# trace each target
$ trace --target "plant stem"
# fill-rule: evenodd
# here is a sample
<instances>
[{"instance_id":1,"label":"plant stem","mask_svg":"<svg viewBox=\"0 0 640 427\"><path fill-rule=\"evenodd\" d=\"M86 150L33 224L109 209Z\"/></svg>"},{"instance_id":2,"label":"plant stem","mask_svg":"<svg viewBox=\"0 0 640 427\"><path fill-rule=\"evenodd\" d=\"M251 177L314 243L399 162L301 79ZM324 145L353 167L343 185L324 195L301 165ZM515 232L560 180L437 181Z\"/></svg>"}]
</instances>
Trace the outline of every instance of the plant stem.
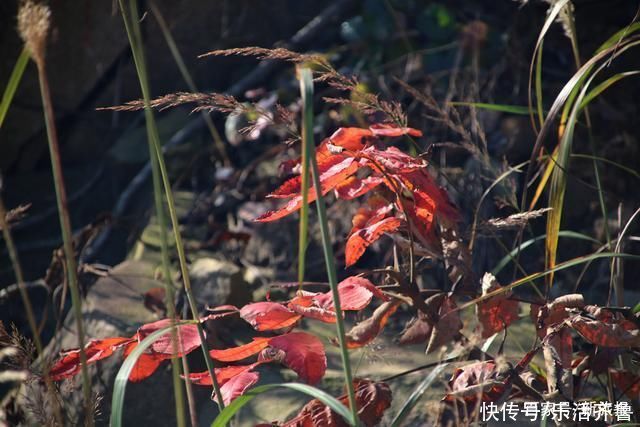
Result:
<instances>
[{"instance_id":1,"label":"plant stem","mask_svg":"<svg viewBox=\"0 0 640 427\"><path fill-rule=\"evenodd\" d=\"M26 313L29 326L30 327L38 355L42 356L43 352L43 348L34 314L33 307L25 285L24 277L16 247L10 231L10 226L7 222L6 217L7 211L0 196L0 225L5 243L7 248L18 287Z\"/></svg>"},{"instance_id":2,"label":"plant stem","mask_svg":"<svg viewBox=\"0 0 640 427\"><path fill-rule=\"evenodd\" d=\"M2 198L0 196L0 225L10 258L16 279L18 287L26 312L28 321L36 348L38 356L44 361L44 357L43 348L32 304L27 291L24 276L16 246L10 231L10 226L6 220L6 216L7 212ZM51 397L55 420L61 425L63 420L60 407L56 399L56 393L52 382L48 375L49 366L43 362L43 375L48 393Z\"/></svg>"},{"instance_id":3,"label":"plant stem","mask_svg":"<svg viewBox=\"0 0 640 427\"><path fill-rule=\"evenodd\" d=\"M162 15L156 5L154 1L150 1L149 6L156 19L161 30L164 36L168 46L184 80L189 88L193 92L198 92L198 89L187 67L168 26ZM203 110L201 113L214 142L216 149L219 153L225 166L231 166L231 161L229 157L223 140L220 134L217 130L209 113Z\"/></svg>"},{"instance_id":4,"label":"plant stem","mask_svg":"<svg viewBox=\"0 0 640 427\"><path fill-rule=\"evenodd\" d=\"M302 285L304 281L306 261L305 257L308 238L308 216L309 210L308 203L309 181L309 158L315 154L310 144L302 143L301 170L301 186L302 204L300 214L299 228L298 267L298 274L299 290L302 291ZM311 141L313 136L311 128ZM311 114L311 123L313 118ZM306 129L302 132L307 132Z\"/></svg>"},{"instance_id":5,"label":"plant stem","mask_svg":"<svg viewBox=\"0 0 640 427\"><path fill-rule=\"evenodd\" d=\"M317 162L314 156L309 156L308 161L311 168L316 195L316 204L322 237L322 241L327 273L332 294L336 317L336 324L347 391L349 404L354 424L359 424L358 411L355 398L349 355L346 344L345 329L338 290L337 279L333 250L329 233L328 223L324 201L322 193ZM311 70L302 67L299 71L300 77L300 85L303 102L303 141L304 151L310 152L313 145L313 82Z\"/></svg>"},{"instance_id":6,"label":"plant stem","mask_svg":"<svg viewBox=\"0 0 640 427\"><path fill-rule=\"evenodd\" d=\"M30 58L30 54L25 45L17 60L10 77L0 102L0 128L2 126L10 105L17 89Z\"/></svg>"},{"instance_id":7,"label":"plant stem","mask_svg":"<svg viewBox=\"0 0 640 427\"><path fill-rule=\"evenodd\" d=\"M166 215L163 204L163 193L159 170L158 161L151 141L152 129L155 125L153 114L145 96L145 113L150 160L152 168L152 177L154 200L157 221L160 231L161 255L165 288L165 303L170 320L175 327L176 314L175 309L174 286L171 279L172 275L170 266L168 236L166 220ZM180 375L181 371L178 358L171 358L172 376L176 414L176 422L179 427L186 427L186 420L184 408L185 402ZM135 30L128 24L122 2L120 5L132 48L134 60L140 81L141 86L148 87L146 80L146 65L140 65L143 61L143 52L138 50L142 48L141 37L137 39L140 43L134 43L133 39ZM171 331L172 351L178 353L178 339L177 328L173 327ZM131 4L132 9L136 8L135 4ZM139 47L134 50L134 46ZM147 91L143 90L143 95Z\"/></svg>"},{"instance_id":8,"label":"plant stem","mask_svg":"<svg viewBox=\"0 0 640 427\"><path fill-rule=\"evenodd\" d=\"M88 415L91 410L91 382L88 371L86 354L84 349L85 337L82 314L82 305L77 276L77 266L73 244L73 237L68 208L67 197L62 171L62 167L52 102L44 60L35 58L37 66L47 134L59 217L63 242L63 249L65 257L67 282L71 293L73 313L75 317L81 366L83 395L87 419L92 425L92 417Z\"/></svg>"},{"instance_id":9,"label":"plant stem","mask_svg":"<svg viewBox=\"0 0 640 427\"><path fill-rule=\"evenodd\" d=\"M168 176L155 120L150 105L150 93L146 77L146 66L140 32L138 16L135 0L130 1L130 9L131 17L129 23L124 7L123 0L119 0L131 46L134 53L134 60L138 74L145 104L145 111L147 120L150 124L147 129L149 133L149 139L157 160L167 203L178 255L181 273L185 291L194 321L200 318L191 286L183 242L181 237L175 204ZM216 378L212 360L207 347L205 335L201 324L197 321L197 328L207 368L212 380L215 395L221 411L224 407L219 384Z\"/></svg>"}]
</instances>

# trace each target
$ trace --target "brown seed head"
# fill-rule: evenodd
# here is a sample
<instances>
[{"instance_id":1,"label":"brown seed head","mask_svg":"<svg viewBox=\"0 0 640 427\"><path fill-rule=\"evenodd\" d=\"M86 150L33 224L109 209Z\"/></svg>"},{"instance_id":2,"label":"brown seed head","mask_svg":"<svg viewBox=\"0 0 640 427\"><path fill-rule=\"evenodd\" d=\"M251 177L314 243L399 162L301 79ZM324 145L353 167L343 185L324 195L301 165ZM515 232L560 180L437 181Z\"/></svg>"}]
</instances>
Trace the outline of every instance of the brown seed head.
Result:
<instances>
[{"instance_id":1,"label":"brown seed head","mask_svg":"<svg viewBox=\"0 0 640 427\"><path fill-rule=\"evenodd\" d=\"M22 4L18 13L18 31L33 59L38 63L44 61L47 34L49 29L51 12L48 6L28 0Z\"/></svg>"}]
</instances>

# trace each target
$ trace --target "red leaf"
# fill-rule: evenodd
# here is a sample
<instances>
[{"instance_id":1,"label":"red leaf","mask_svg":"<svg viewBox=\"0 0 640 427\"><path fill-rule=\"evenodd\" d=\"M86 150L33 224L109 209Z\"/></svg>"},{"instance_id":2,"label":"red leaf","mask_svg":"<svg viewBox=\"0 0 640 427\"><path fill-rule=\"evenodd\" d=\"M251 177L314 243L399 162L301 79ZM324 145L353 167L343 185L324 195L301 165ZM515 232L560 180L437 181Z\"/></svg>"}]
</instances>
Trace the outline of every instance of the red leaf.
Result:
<instances>
[{"instance_id":1,"label":"red leaf","mask_svg":"<svg viewBox=\"0 0 640 427\"><path fill-rule=\"evenodd\" d=\"M505 292L481 301L477 305L477 316L482 328L482 337L487 338L504 329L519 318L519 305L517 301L507 299L510 294ZM485 273L482 282L482 294L485 295L490 292L500 289L501 287L495 278L491 273Z\"/></svg>"},{"instance_id":2,"label":"red leaf","mask_svg":"<svg viewBox=\"0 0 640 427\"><path fill-rule=\"evenodd\" d=\"M264 360L247 365L237 365L214 369L217 380L220 386L222 386L234 377L248 371L251 371L261 364L265 363ZM205 386L212 386L212 381L208 371L193 373L189 374L189 379L193 384Z\"/></svg>"},{"instance_id":3,"label":"red leaf","mask_svg":"<svg viewBox=\"0 0 640 427\"><path fill-rule=\"evenodd\" d=\"M374 147L368 147L360 152L363 158L364 158L378 166L373 169L377 170L380 166L389 174L395 174L406 173L424 169L427 165L425 161L418 157L413 157L403 152L395 147L389 147L383 150L378 149Z\"/></svg>"},{"instance_id":4,"label":"red leaf","mask_svg":"<svg viewBox=\"0 0 640 427\"><path fill-rule=\"evenodd\" d=\"M365 346L376 338L385 326L389 318L397 309L401 303L401 301L397 299L385 302L378 307L374 312L371 317L359 323L348 332L346 337L348 348L357 348Z\"/></svg>"},{"instance_id":5,"label":"red leaf","mask_svg":"<svg viewBox=\"0 0 640 427\"><path fill-rule=\"evenodd\" d=\"M626 320L608 323L599 319L594 320L582 315L578 315L569 320L569 325L574 329L586 340L593 344L604 347L640 347L640 331L633 322Z\"/></svg>"},{"instance_id":6,"label":"red leaf","mask_svg":"<svg viewBox=\"0 0 640 427\"><path fill-rule=\"evenodd\" d=\"M358 165L354 158L336 155L328 158L319 166L321 187L322 194L325 195L357 171ZM302 206L301 183L301 177L295 177L288 181L271 195L271 197L282 198L292 198L284 206L277 210L268 212L255 219L256 222L268 222L276 220L286 216L298 210ZM308 194L308 204L316 200L316 194L315 187L310 187Z\"/></svg>"},{"instance_id":7,"label":"red leaf","mask_svg":"<svg viewBox=\"0 0 640 427\"><path fill-rule=\"evenodd\" d=\"M571 294L556 298L553 302L542 306L531 304L531 316L536 328L539 338L543 339L549 332L555 326L569 317L571 309L579 309L585 306L584 297L579 294Z\"/></svg>"},{"instance_id":8,"label":"red leaf","mask_svg":"<svg viewBox=\"0 0 640 427\"><path fill-rule=\"evenodd\" d=\"M117 337L97 340L92 340L87 343L85 347L85 352L87 359L87 364L91 364L108 357L112 355L115 350L132 342L130 338ZM51 380L58 381L75 375L80 372L81 368L80 357L80 349L73 349L61 353L61 357L55 362L49 373Z\"/></svg>"},{"instance_id":9,"label":"red leaf","mask_svg":"<svg viewBox=\"0 0 640 427\"><path fill-rule=\"evenodd\" d=\"M422 137L423 133L419 130L413 128L405 127L400 127L395 124L391 123L378 123L370 126L371 132L376 136L399 137L399 136L408 135L415 137Z\"/></svg>"},{"instance_id":10,"label":"red leaf","mask_svg":"<svg viewBox=\"0 0 640 427\"><path fill-rule=\"evenodd\" d=\"M321 380L324 375L327 364L323 343L313 335L303 332L292 332L287 334L274 337L269 341L269 346L277 350L281 350L285 353L284 364L297 373L302 380L310 384L315 384Z\"/></svg>"},{"instance_id":11,"label":"red leaf","mask_svg":"<svg viewBox=\"0 0 640 427\"><path fill-rule=\"evenodd\" d=\"M384 301L388 301L390 299L372 283L368 280L364 278L355 276L351 276L342 281L338 285L338 292L340 299L342 310L353 311L358 311L366 307L371 301L374 295ZM325 309L333 311L335 310L332 293L330 291L325 293L317 295L313 297L319 306Z\"/></svg>"},{"instance_id":12,"label":"red leaf","mask_svg":"<svg viewBox=\"0 0 640 427\"><path fill-rule=\"evenodd\" d=\"M221 388L222 399L225 405L227 405L235 399L243 394L248 389L255 384L256 384L259 379L259 374L256 372L248 371L235 376L225 383ZM216 396L212 396L213 400L217 402Z\"/></svg>"},{"instance_id":13,"label":"red leaf","mask_svg":"<svg viewBox=\"0 0 640 427\"><path fill-rule=\"evenodd\" d=\"M355 176L352 176L337 186L335 189L337 197L346 200L351 200L361 196L367 193L375 188L379 185L384 182L384 179L378 176L370 176L362 179Z\"/></svg>"},{"instance_id":14,"label":"red leaf","mask_svg":"<svg viewBox=\"0 0 640 427\"><path fill-rule=\"evenodd\" d=\"M153 353L159 353L170 357L174 355L178 357L189 353L202 344L198 332L197 325L193 324L176 325L177 330L178 344L177 349L179 353L175 354L172 341L172 333L170 329L158 339L151 344L150 351ZM156 331L171 325L171 319L163 319L158 321L142 325L138 330L137 335L140 342L149 335Z\"/></svg>"},{"instance_id":15,"label":"red leaf","mask_svg":"<svg viewBox=\"0 0 640 427\"><path fill-rule=\"evenodd\" d=\"M218 349L210 350L211 357L219 361L226 362L230 362L239 361L256 354L268 347L270 338L262 337L255 337L252 342L236 347L219 350Z\"/></svg>"},{"instance_id":16,"label":"red leaf","mask_svg":"<svg viewBox=\"0 0 640 427\"><path fill-rule=\"evenodd\" d=\"M329 143L347 150L355 152L364 148L368 141L374 134L372 130L352 127L345 128L340 128L333 133L329 138Z\"/></svg>"},{"instance_id":17,"label":"red leaf","mask_svg":"<svg viewBox=\"0 0 640 427\"><path fill-rule=\"evenodd\" d=\"M288 305L288 308L301 315L328 323L336 323L336 316L335 311L319 306L315 298L315 295L298 295L291 300Z\"/></svg>"},{"instance_id":18,"label":"red leaf","mask_svg":"<svg viewBox=\"0 0 640 427\"><path fill-rule=\"evenodd\" d=\"M323 140L316 150L316 159L319 165L336 154L347 150L345 154L349 155L364 149L373 137L373 133L369 129L353 128L339 128L330 137ZM297 164L300 164L300 159L298 159Z\"/></svg>"},{"instance_id":19,"label":"red leaf","mask_svg":"<svg viewBox=\"0 0 640 427\"><path fill-rule=\"evenodd\" d=\"M456 369L453 374L449 382L451 392L445 396L444 400L450 402L458 399L462 399L468 403L475 403L479 397L482 402L495 401L506 389L505 383L496 380L497 371L497 367L494 361L479 361Z\"/></svg>"},{"instance_id":20,"label":"red leaf","mask_svg":"<svg viewBox=\"0 0 640 427\"><path fill-rule=\"evenodd\" d=\"M372 224L368 224L363 228L357 229L354 227L346 243L345 256L345 267L351 266L360 258L367 248L381 237L384 233L391 233L397 230L402 224L402 220L395 217L388 217Z\"/></svg>"},{"instance_id":21,"label":"red leaf","mask_svg":"<svg viewBox=\"0 0 640 427\"><path fill-rule=\"evenodd\" d=\"M429 239L434 217L445 224L454 223L460 220L460 215L456 209L449 200L447 195L435 182L425 168L416 170L405 172L398 175L405 188L413 194L413 202L398 204L398 209L402 211L405 210L403 204L408 206L408 215L417 223L419 235Z\"/></svg>"},{"instance_id":22,"label":"red leaf","mask_svg":"<svg viewBox=\"0 0 640 427\"><path fill-rule=\"evenodd\" d=\"M143 353L136 362L129 376L129 381L134 382L139 382L151 376L158 368L163 361L169 357L161 354ZM126 346L124 354L125 359L137 346L139 342L133 342Z\"/></svg>"},{"instance_id":23,"label":"red leaf","mask_svg":"<svg viewBox=\"0 0 640 427\"><path fill-rule=\"evenodd\" d=\"M257 331L265 331L282 329L292 326L300 320L301 316L281 304L272 302L259 302L244 306L240 311L240 316L254 327Z\"/></svg>"}]
</instances>

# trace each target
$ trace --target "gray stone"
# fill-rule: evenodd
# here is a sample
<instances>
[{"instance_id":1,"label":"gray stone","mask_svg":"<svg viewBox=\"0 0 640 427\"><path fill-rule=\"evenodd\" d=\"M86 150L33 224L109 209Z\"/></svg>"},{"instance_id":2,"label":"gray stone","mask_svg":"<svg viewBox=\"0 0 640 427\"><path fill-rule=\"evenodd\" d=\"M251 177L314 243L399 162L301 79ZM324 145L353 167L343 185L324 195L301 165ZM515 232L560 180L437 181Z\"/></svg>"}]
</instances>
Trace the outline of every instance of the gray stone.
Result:
<instances>
[{"instance_id":1,"label":"gray stone","mask_svg":"<svg viewBox=\"0 0 640 427\"><path fill-rule=\"evenodd\" d=\"M200 258L191 265L190 269L190 273L194 295L199 307L202 309L208 306L214 307L225 304L232 304L238 306L242 306L251 300L251 291L247 282L244 281L242 269L232 262L211 258Z\"/></svg>"}]
</instances>

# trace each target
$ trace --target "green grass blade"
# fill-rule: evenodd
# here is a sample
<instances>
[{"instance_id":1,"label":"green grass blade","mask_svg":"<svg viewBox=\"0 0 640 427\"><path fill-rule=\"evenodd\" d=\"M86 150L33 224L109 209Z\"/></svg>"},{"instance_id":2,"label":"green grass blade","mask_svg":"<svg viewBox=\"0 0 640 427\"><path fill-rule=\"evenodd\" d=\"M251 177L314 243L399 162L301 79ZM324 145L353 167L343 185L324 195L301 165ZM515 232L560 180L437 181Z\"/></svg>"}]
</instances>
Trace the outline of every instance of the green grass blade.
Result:
<instances>
[{"instance_id":1,"label":"green grass blade","mask_svg":"<svg viewBox=\"0 0 640 427\"><path fill-rule=\"evenodd\" d=\"M615 75L602 82L589 92L584 98L580 104L580 108L583 109L593 100L614 84L624 78L640 74L640 70L636 70L620 73Z\"/></svg>"},{"instance_id":2,"label":"green grass blade","mask_svg":"<svg viewBox=\"0 0 640 427\"><path fill-rule=\"evenodd\" d=\"M536 95L540 95L537 100L537 109L542 108L541 83L542 61L542 50L544 39L548 31L562 10L569 2L569 0L560 0L555 3L548 11L545 21L537 39L530 64L529 70L528 89L527 93L528 97L528 110L527 114L530 115L532 124L535 130L535 121L533 117L533 113L532 87L534 76L536 76ZM534 66L536 67L536 71L534 73ZM538 79L540 80L540 84L538 86Z\"/></svg>"},{"instance_id":3,"label":"green grass blade","mask_svg":"<svg viewBox=\"0 0 640 427\"><path fill-rule=\"evenodd\" d=\"M581 107L591 84L600 72L608 67L608 62L604 62L594 71L580 88L579 93L575 100L561 138L559 146L558 153L551 177L550 198L550 206L552 209L547 218L547 235L545 256L547 269L555 266L557 254L558 240L558 234L560 229L563 209L564 197L566 189L567 175L572 147L575 128L579 115L583 110ZM551 285L553 281L553 274L548 276L548 283ZM601 189L599 185L600 202L603 204ZM599 176L596 169L596 178L600 177ZM607 86L605 85L601 92L605 90ZM608 82L609 78L604 83Z\"/></svg>"},{"instance_id":4,"label":"green grass blade","mask_svg":"<svg viewBox=\"0 0 640 427\"><path fill-rule=\"evenodd\" d=\"M192 291L184 245L182 238L174 199L160 140L158 130L153 113L150 107L150 91L148 83L144 51L135 0L130 1L129 13L125 13L124 0L119 0L127 28L127 32L132 49L135 64L139 79L145 105L145 112L147 123L147 130L150 144L153 148L154 156L157 160L158 169L163 187L175 242L184 289L193 319L198 319L199 315L195 298ZM196 325L201 343L201 347L206 366L212 381L218 404L222 410L224 406L219 384L216 378L212 359L209 353L202 325L198 321Z\"/></svg>"},{"instance_id":5,"label":"green grass blade","mask_svg":"<svg viewBox=\"0 0 640 427\"><path fill-rule=\"evenodd\" d=\"M350 411L338 400L322 390L305 384L295 383L283 383L279 384L268 384L256 387L250 390L230 403L216 418L211 425L211 427L223 427L227 426L240 409L260 394L270 391L277 388L286 388L300 392L320 401L332 409L331 410L341 416L347 424L353 426L354 424Z\"/></svg>"},{"instance_id":6,"label":"green grass blade","mask_svg":"<svg viewBox=\"0 0 640 427\"><path fill-rule=\"evenodd\" d=\"M156 341L171 331L173 324L154 332L141 341L127 357L121 366L115 378L114 387L112 397L111 406L110 427L121 427L122 425L126 388L130 374L141 355ZM175 326L199 323L196 321L177 321Z\"/></svg>"},{"instance_id":7,"label":"green grass blade","mask_svg":"<svg viewBox=\"0 0 640 427\"><path fill-rule=\"evenodd\" d=\"M298 281L301 290L304 281L306 260L305 257L307 247L308 233L308 218L309 214L308 197L310 183L309 158L314 155L313 130L313 95L303 97L304 106L303 110L302 129L302 135L301 178L302 204L300 214L299 230L298 265Z\"/></svg>"},{"instance_id":8,"label":"green grass blade","mask_svg":"<svg viewBox=\"0 0 640 427\"><path fill-rule=\"evenodd\" d=\"M492 275L497 275L515 258L517 254L538 241L546 239L546 234L527 240L504 256L492 271ZM563 230L559 232L559 237L565 237L575 239L586 240L600 245L599 241L587 235L573 231Z\"/></svg>"},{"instance_id":9,"label":"green grass blade","mask_svg":"<svg viewBox=\"0 0 640 427\"><path fill-rule=\"evenodd\" d=\"M0 103L0 128L1 128L16 91L22 78L25 69L31 56L25 46L15 64L6 87L3 94L2 100Z\"/></svg>"},{"instance_id":10,"label":"green grass blade","mask_svg":"<svg viewBox=\"0 0 640 427\"><path fill-rule=\"evenodd\" d=\"M489 110L520 115L529 115L530 111L529 107L525 106L510 105L504 104L481 103L479 102L466 102L454 101L449 103L449 105L454 106L461 106L472 107Z\"/></svg>"},{"instance_id":11,"label":"green grass blade","mask_svg":"<svg viewBox=\"0 0 640 427\"><path fill-rule=\"evenodd\" d=\"M573 153L575 154L571 154L571 157L576 158L580 158L585 159L594 160L611 165L634 176L636 178L640 179L640 173L632 168L625 166L619 163L603 157L599 156L595 156L587 154L577 154Z\"/></svg>"},{"instance_id":12,"label":"green grass blade","mask_svg":"<svg viewBox=\"0 0 640 427\"><path fill-rule=\"evenodd\" d=\"M419 401L426 391L445 369L450 364L444 363L435 367L413 391L404 404L391 423L391 427L399 427Z\"/></svg>"},{"instance_id":13,"label":"green grass blade","mask_svg":"<svg viewBox=\"0 0 640 427\"><path fill-rule=\"evenodd\" d=\"M337 275L335 266L334 257L324 199L321 189L319 170L315 156L309 156L308 161L312 172L313 184L316 194L316 205L321 233L323 250L329 284L331 289L336 317L336 325L342 360L342 365L348 397L354 423L358 423L357 409L348 350L346 346L345 329L340 299L338 291ZM304 148L310 151L312 146L314 147L312 135L310 131L313 127L313 79L311 70L307 68L301 68L299 72L300 76L300 86L303 102L303 116L305 120L304 126L307 131L304 136L303 143L308 147Z\"/></svg>"},{"instance_id":14,"label":"green grass blade","mask_svg":"<svg viewBox=\"0 0 640 427\"><path fill-rule=\"evenodd\" d=\"M544 122L543 104L542 81L542 68L543 46L543 41L541 41L537 54L535 76L535 82L536 104L536 108L538 116L539 122L541 128Z\"/></svg>"},{"instance_id":15,"label":"green grass blade","mask_svg":"<svg viewBox=\"0 0 640 427\"><path fill-rule=\"evenodd\" d=\"M640 39L636 37L625 41L620 44L596 54L585 63L572 77L565 85L556 98L538 135L531 154L531 161L524 181L528 183L532 176L535 161L546 137L550 131L556 117L562 108L567 108L567 101L574 107L582 102L585 93L580 93L580 99L576 102L572 102L580 90L585 88L584 80L593 76L592 68L600 61L610 55L610 59L614 59L629 49L640 44ZM570 145L578 111L571 118L572 123L571 130L561 131L562 138L558 151L557 164L554 164L551 180L553 188L550 196L552 211L547 220L547 236L548 240L546 257L547 267L552 267L555 260L555 253L557 249L557 232L559 232L562 209L556 209L563 204L566 179L565 172L571 150ZM524 186L521 203L522 209L526 206L527 196L527 186ZM607 60L599 69L608 64ZM577 109L571 108L572 112Z\"/></svg>"},{"instance_id":16,"label":"green grass blade","mask_svg":"<svg viewBox=\"0 0 640 427\"><path fill-rule=\"evenodd\" d=\"M596 260L601 259L607 259L616 258L634 260L640 260L640 255L636 255L625 253L603 252L605 253L595 253L580 257L574 258L564 262L556 264L553 268L547 269L543 271L531 274L515 281L493 292L489 292L466 303L458 307L459 311L467 309L482 301L504 293L517 287L562 270Z\"/></svg>"},{"instance_id":17,"label":"green grass blade","mask_svg":"<svg viewBox=\"0 0 640 427\"><path fill-rule=\"evenodd\" d=\"M615 33L600 46L595 52L598 53L614 46L617 44L621 43L622 40L632 35L640 30L640 22L634 22L628 26L619 30Z\"/></svg>"}]
</instances>

